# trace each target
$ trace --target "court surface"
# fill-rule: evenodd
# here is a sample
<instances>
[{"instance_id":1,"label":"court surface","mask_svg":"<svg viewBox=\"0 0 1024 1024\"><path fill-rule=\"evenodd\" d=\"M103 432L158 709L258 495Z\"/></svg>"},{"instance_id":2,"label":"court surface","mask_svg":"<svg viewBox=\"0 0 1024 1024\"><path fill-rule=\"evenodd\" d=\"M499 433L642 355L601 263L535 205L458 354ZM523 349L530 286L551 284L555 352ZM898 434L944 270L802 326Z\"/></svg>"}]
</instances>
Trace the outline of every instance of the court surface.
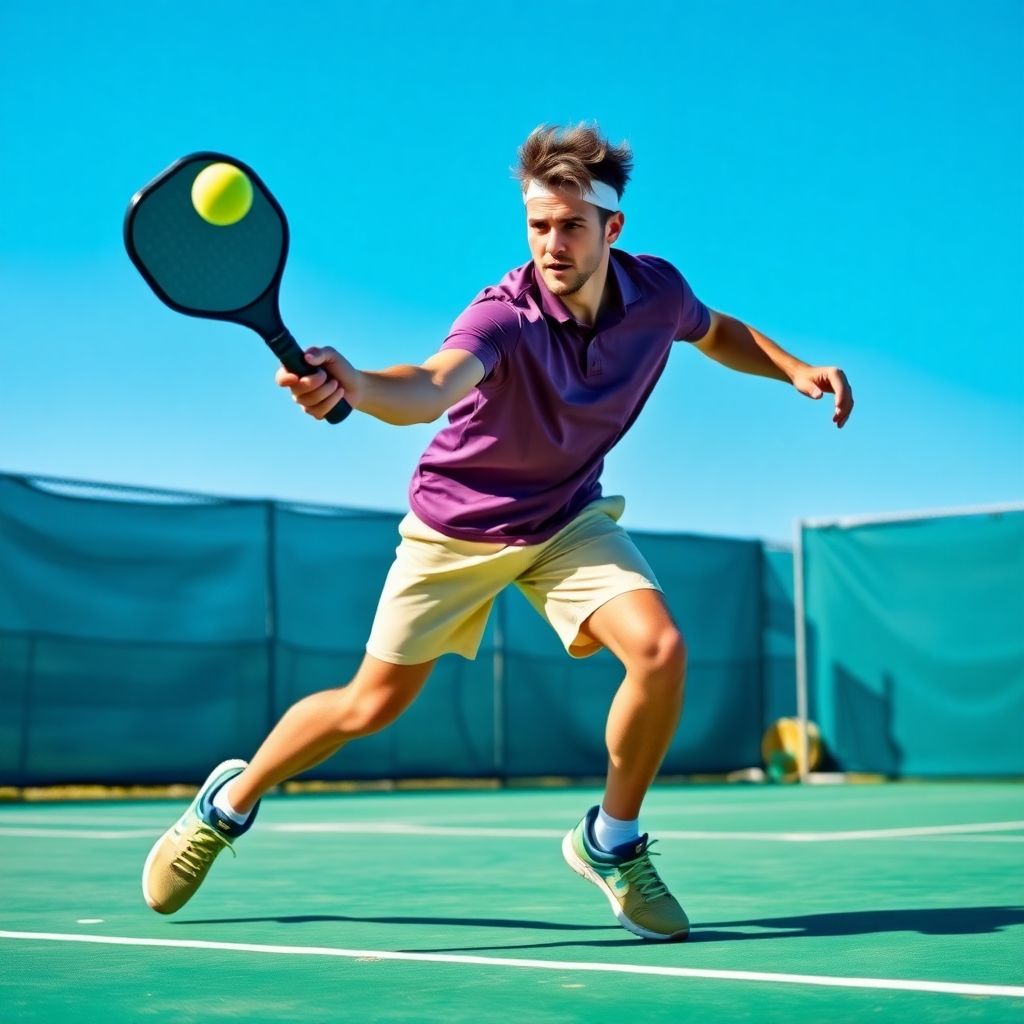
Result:
<instances>
[{"instance_id":1,"label":"court surface","mask_svg":"<svg viewBox=\"0 0 1024 1024\"><path fill-rule=\"evenodd\" d=\"M270 797L253 832L219 858L198 896L175 916L162 918L143 904L138 876L150 845L185 805L177 802L0 805L0 1019L7 1021L512 1021L536 1022L707 1021L1019 1021L1024 1019L1024 787L1018 784L903 784L868 786L687 786L655 788L645 805L644 826L659 838L657 866L694 922L688 943L647 943L618 928L601 893L571 873L560 858L560 837L600 795L587 788Z\"/></svg>"}]
</instances>

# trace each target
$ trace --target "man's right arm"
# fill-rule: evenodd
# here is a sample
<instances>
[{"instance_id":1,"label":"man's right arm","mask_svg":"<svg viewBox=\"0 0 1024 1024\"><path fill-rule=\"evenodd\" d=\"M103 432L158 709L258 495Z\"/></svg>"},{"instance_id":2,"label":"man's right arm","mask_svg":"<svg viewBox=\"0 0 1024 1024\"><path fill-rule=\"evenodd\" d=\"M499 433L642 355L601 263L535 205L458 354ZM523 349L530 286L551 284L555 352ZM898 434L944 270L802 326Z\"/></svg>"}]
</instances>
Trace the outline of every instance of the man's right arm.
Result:
<instances>
[{"instance_id":1,"label":"man's right arm","mask_svg":"<svg viewBox=\"0 0 1024 1024\"><path fill-rule=\"evenodd\" d=\"M275 378L279 385L290 389L295 400L307 413L321 420L344 397L354 408L391 424L400 425L431 422L471 391L485 376L486 370L481 360L468 351L454 348L442 349L420 365L400 365L378 371L359 371L332 347L307 349L306 357L311 366L311 373L300 378L280 367Z\"/></svg>"}]
</instances>

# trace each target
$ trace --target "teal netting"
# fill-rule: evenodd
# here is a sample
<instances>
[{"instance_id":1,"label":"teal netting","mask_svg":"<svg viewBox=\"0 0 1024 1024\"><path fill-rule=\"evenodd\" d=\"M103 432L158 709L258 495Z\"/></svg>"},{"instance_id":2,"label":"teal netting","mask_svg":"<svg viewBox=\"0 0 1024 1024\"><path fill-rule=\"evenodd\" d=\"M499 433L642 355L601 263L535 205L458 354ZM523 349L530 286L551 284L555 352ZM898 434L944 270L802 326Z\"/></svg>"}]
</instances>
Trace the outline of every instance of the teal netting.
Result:
<instances>
[{"instance_id":1,"label":"teal netting","mask_svg":"<svg viewBox=\"0 0 1024 1024\"><path fill-rule=\"evenodd\" d=\"M808 683L811 712L840 768L898 775L1016 775L1024 772L1024 515L1024 511L932 518L861 526L804 528L803 537Z\"/></svg>"},{"instance_id":2,"label":"teal netting","mask_svg":"<svg viewBox=\"0 0 1024 1024\"><path fill-rule=\"evenodd\" d=\"M796 672L796 651L794 617L794 580L792 551L766 547L763 553L761 599L763 693L765 705L763 718L766 726L780 718L796 716L798 710L794 683Z\"/></svg>"},{"instance_id":3,"label":"teal netting","mask_svg":"<svg viewBox=\"0 0 1024 1024\"><path fill-rule=\"evenodd\" d=\"M397 543L398 515L139 492L0 476L0 783L22 785L73 782L147 783L196 780L221 756L248 756L286 707L309 692L344 684L358 665L382 583ZM569 659L548 627L513 588L499 599L477 661L444 657L415 705L389 729L353 744L310 774L323 779L457 776L602 775L604 717L622 671L608 653L581 662ZM670 773L717 772L758 764L762 729L776 714L793 711L791 557L751 541L639 533L634 537L658 574L689 643L690 655L685 715L663 770Z\"/></svg>"}]
</instances>

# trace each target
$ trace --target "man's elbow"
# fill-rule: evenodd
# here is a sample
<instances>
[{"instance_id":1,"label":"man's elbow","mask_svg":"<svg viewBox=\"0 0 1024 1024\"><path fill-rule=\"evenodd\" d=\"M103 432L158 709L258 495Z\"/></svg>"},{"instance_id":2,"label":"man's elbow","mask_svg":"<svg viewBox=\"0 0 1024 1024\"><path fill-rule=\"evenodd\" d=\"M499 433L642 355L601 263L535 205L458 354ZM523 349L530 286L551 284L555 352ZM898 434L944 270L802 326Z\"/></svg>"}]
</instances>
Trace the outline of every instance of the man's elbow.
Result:
<instances>
[{"instance_id":1,"label":"man's elbow","mask_svg":"<svg viewBox=\"0 0 1024 1024\"><path fill-rule=\"evenodd\" d=\"M429 424L438 420L446 411L446 407L442 407L421 412L417 419L410 421L419 424Z\"/></svg>"},{"instance_id":2,"label":"man's elbow","mask_svg":"<svg viewBox=\"0 0 1024 1024\"><path fill-rule=\"evenodd\" d=\"M405 416L403 421L406 425L427 424L433 423L443 416L453 402L449 401L443 394L439 393L430 397L430 399L413 407L409 407L403 411Z\"/></svg>"}]
</instances>

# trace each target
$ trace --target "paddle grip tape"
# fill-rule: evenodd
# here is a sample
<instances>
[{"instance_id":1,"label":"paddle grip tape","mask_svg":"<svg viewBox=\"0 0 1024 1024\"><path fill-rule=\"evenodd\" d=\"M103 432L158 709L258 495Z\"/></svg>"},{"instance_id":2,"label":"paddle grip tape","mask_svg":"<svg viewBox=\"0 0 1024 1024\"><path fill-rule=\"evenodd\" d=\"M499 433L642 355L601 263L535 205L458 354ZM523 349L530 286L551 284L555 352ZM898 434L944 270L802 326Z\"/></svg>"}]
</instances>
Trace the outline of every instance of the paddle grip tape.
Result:
<instances>
[{"instance_id":1,"label":"paddle grip tape","mask_svg":"<svg viewBox=\"0 0 1024 1024\"><path fill-rule=\"evenodd\" d=\"M303 352L289 331L285 330L273 338L267 339L266 343L287 370L300 377L315 372L316 368L306 362ZM353 409L346 401L342 400L335 405L326 416L326 420L331 424L341 423Z\"/></svg>"}]
</instances>

